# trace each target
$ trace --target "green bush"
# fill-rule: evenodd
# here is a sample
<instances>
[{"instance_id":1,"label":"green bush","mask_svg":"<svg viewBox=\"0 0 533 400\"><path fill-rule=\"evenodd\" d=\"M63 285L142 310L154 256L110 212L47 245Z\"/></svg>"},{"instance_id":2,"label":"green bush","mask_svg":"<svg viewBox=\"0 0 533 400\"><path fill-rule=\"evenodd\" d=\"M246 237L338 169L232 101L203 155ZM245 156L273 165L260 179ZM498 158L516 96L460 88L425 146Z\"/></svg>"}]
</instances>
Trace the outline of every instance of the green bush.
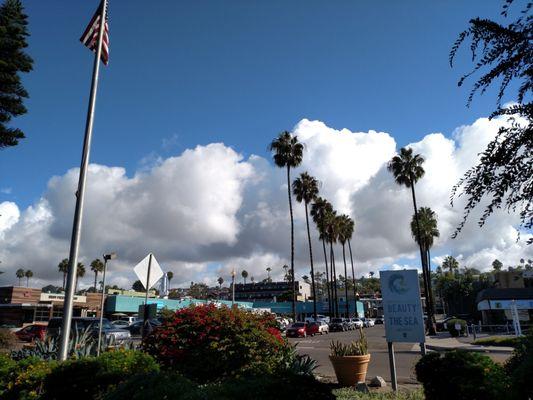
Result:
<instances>
[{"instance_id":1,"label":"green bush","mask_svg":"<svg viewBox=\"0 0 533 400\"><path fill-rule=\"evenodd\" d=\"M0 372L2 375L0 379L0 398L3 400L28 400L39 399L44 392L43 383L45 378L55 367L57 363L54 361L44 361L35 357L31 357L17 362L12 360L10 361L5 357L0 358Z\"/></svg>"},{"instance_id":2,"label":"green bush","mask_svg":"<svg viewBox=\"0 0 533 400\"><path fill-rule=\"evenodd\" d=\"M461 319L451 319L446 322L448 332L450 333L452 337L457 337L460 335L464 335L467 325L466 321ZM459 332L455 327L456 323L457 324L461 325L461 328Z\"/></svg>"},{"instance_id":3,"label":"green bush","mask_svg":"<svg viewBox=\"0 0 533 400\"><path fill-rule=\"evenodd\" d=\"M137 374L158 371L159 367L152 357L139 351L127 350L103 353L99 358L91 357L66 361L60 364L47 375L44 381L44 392L43 399L59 400L75 396L75 400L90 400L101 397L107 390L132 376Z\"/></svg>"},{"instance_id":4,"label":"green bush","mask_svg":"<svg viewBox=\"0 0 533 400\"><path fill-rule=\"evenodd\" d=\"M512 336L512 337L509 336L505 337L494 337L482 338L477 340L472 343L476 345L489 346L495 346L512 347L516 347L520 340L518 337Z\"/></svg>"},{"instance_id":5,"label":"green bush","mask_svg":"<svg viewBox=\"0 0 533 400\"><path fill-rule=\"evenodd\" d=\"M0 328L0 350L11 350L14 346L16 342L16 338L14 334L8 329L4 328Z\"/></svg>"},{"instance_id":6,"label":"green bush","mask_svg":"<svg viewBox=\"0 0 533 400\"><path fill-rule=\"evenodd\" d=\"M423 385L426 399L431 400L498 400L506 397L508 389L508 379L502 366L494 362L488 357L478 353L456 350L443 353L430 353L420 359L415 368L417 378Z\"/></svg>"},{"instance_id":7,"label":"green bush","mask_svg":"<svg viewBox=\"0 0 533 400\"><path fill-rule=\"evenodd\" d=\"M262 376L252 376L229 379L223 382L214 383L198 386L185 378L174 373L166 372L134 377L118 387L106 396L104 400L154 400L158 399L179 400L252 400L258 399L265 400L281 400L285 399L298 400L331 400L335 399L328 385L321 383L310 377L288 374L281 376L266 375Z\"/></svg>"},{"instance_id":8,"label":"green bush","mask_svg":"<svg viewBox=\"0 0 533 400\"><path fill-rule=\"evenodd\" d=\"M224 306L218 308L213 304L188 307L179 311L171 318L166 320L145 339L144 346L147 352L155 357L166 368L177 371L188 378L201 382L206 382L244 375L263 374L272 374L287 368L289 363L292 362L291 347L286 340L282 338L273 317L265 315L259 315L235 308L231 309Z\"/></svg>"},{"instance_id":9,"label":"green bush","mask_svg":"<svg viewBox=\"0 0 533 400\"><path fill-rule=\"evenodd\" d=\"M377 392L365 393L357 391L352 388L342 388L338 389L335 389L331 392L336 396L336 400L424 400L424 394L422 390L405 391L391 392Z\"/></svg>"},{"instance_id":10,"label":"green bush","mask_svg":"<svg viewBox=\"0 0 533 400\"><path fill-rule=\"evenodd\" d=\"M511 388L512 398L517 399L529 399L533 398L533 381L532 377L533 373L533 332L530 331L526 336L519 338L518 342L511 357L505 365L505 369L511 380Z\"/></svg>"}]
</instances>

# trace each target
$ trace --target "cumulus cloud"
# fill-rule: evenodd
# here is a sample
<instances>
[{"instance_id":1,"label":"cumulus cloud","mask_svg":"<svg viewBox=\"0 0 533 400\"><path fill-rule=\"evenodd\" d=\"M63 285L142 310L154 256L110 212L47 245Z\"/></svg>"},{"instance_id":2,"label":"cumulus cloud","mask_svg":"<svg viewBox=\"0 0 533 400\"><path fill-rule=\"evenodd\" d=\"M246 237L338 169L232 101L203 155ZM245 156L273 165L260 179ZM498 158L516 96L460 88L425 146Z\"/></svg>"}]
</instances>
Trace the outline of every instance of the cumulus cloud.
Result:
<instances>
[{"instance_id":1,"label":"cumulus cloud","mask_svg":"<svg viewBox=\"0 0 533 400\"><path fill-rule=\"evenodd\" d=\"M129 177L124 168L91 164L89 172L80 257L85 264L107 251L117 251L119 259L113 261L110 281L127 288L135 278L131 268L150 251L154 252L163 268L174 272L173 286L183 286L195 280L213 284L220 275L228 282L233 268L239 271L245 269L258 280L266 278L266 267L272 267L272 278L279 279L283 274L282 266L290 261L290 228L288 214L286 174L266 158L256 155L245 158L235 150L219 142L186 150L179 155L166 158L152 155L142 162L138 171ZM417 267L417 249L411 237L409 223L413 210L410 191L396 185L385 166L397 150L394 138L388 133L372 131L362 132L331 128L322 122L303 119L292 130L305 145L304 162L293 173L293 180L300 172L307 171L321 182L320 193L330 200L339 211L350 214L357 222L353 244L357 276L385 268ZM498 211L480 231L474 214L457 240L449 239L462 216L462 199L454 208L449 205L450 190L467 168L473 165L486 144L495 134L501 121L480 118L471 125L458 128L450 138L438 133L430 133L411 146L426 159L424 166L426 174L416 187L419 206L429 206L438 213L441 236L433 247L434 262L438 262L447 254L457 255L466 265L485 270L496 257L507 265L515 265L520 258L533 258L533 247L523 244L530 234L523 232L521 241L517 242L517 216ZM0 284L15 283L14 271L19 267L30 268L35 272L35 285L60 282L56 264L68 254L78 169L71 169L63 175L52 177L40 200L23 211L13 202L0 203L0 257L5 274L0 275ZM295 220L295 265L298 277L309 273L309 257L303 205L294 202ZM322 246L312 228L315 267L323 269ZM336 260L343 260L338 247ZM342 273L342 261L336 271ZM87 287L91 280L85 279Z\"/></svg>"}]
</instances>

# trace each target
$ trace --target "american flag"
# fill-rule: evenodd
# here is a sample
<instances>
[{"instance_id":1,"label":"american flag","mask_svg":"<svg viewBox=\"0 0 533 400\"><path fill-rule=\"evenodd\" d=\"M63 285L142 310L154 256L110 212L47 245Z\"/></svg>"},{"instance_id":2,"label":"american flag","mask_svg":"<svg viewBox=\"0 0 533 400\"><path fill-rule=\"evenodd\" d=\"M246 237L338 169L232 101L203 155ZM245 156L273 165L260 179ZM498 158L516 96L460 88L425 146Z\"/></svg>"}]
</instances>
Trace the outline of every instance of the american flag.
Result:
<instances>
[{"instance_id":1,"label":"american flag","mask_svg":"<svg viewBox=\"0 0 533 400\"><path fill-rule=\"evenodd\" d=\"M103 0L102 1L87 27L80 39L83 44L95 53L97 48L100 25L103 12L105 15L105 23L102 44L101 59L104 64L107 65L109 61L109 31L107 13L107 2Z\"/></svg>"}]
</instances>

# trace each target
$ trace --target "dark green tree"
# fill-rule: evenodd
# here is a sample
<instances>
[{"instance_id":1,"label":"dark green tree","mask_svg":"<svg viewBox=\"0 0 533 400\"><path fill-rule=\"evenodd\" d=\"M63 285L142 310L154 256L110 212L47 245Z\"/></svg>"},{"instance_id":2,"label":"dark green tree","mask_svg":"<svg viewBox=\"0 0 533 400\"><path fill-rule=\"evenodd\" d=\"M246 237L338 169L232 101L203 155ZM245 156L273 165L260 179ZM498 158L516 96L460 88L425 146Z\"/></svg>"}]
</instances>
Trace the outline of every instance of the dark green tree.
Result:
<instances>
[{"instance_id":1,"label":"dark green tree","mask_svg":"<svg viewBox=\"0 0 533 400\"><path fill-rule=\"evenodd\" d=\"M143 292L145 291L143 283L139 280L136 280L132 285L132 289L137 292Z\"/></svg>"},{"instance_id":2,"label":"dark green tree","mask_svg":"<svg viewBox=\"0 0 533 400\"><path fill-rule=\"evenodd\" d=\"M64 291L65 288L66 282L66 275L67 277L69 263L67 258L65 258L58 264L58 268L59 272L63 274L63 283L62 287Z\"/></svg>"},{"instance_id":3,"label":"dark green tree","mask_svg":"<svg viewBox=\"0 0 533 400\"><path fill-rule=\"evenodd\" d=\"M317 302L313 259L310 229L309 226L309 213L308 206L311 201L315 200L319 192L317 180L306 172L303 172L293 183L293 193L299 203L304 202L306 219L307 232L309 249L311 273L311 280L313 303L313 318L317 320Z\"/></svg>"},{"instance_id":4,"label":"dark green tree","mask_svg":"<svg viewBox=\"0 0 533 400\"><path fill-rule=\"evenodd\" d=\"M24 273L25 278L26 276L27 282L27 287L29 287L29 279L34 276L33 271L29 270L26 270Z\"/></svg>"},{"instance_id":5,"label":"dark green tree","mask_svg":"<svg viewBox=\"0 0 533 400\"><path fill-rule=\"evenodd\" d=\"M454 275L459 269L459 264L457 260L452 256L447 256L444 260L442 264L442 269L444 270L448 270L448 271L450 275Z\"/></svg>"},{"instance_id":6,"label":"dark green tree","mask_svg":"<svg viewBox=\"0 0 533 400\"><path fill-rule=\"evenodd\" d=\"M21 268L16 271L16 276L19 280L19 286L21 286L21 279L24 278L25 274L25 270Z\"/></svg>"},{"instance_id":7,"label":"dark green tree","mask_svg":"<svg viewBox=\"0 0 533 400\"><path fill-rule=\"evenodd\" d=\"M496 271L501 271L502 267L503 267L503 263L497 259L496 259L492 262L492 266L495 272Z\"/></svg>"},{"instance_id":8,"label":"dark green tree","mask_svg":"<svg viewBox=\"0 0 533 400\"><path fill-rule=\"evenodd\" d=\"M388 165L388 169L393 175L397 184L411 189L412 198L414 210L417 235L418 239L420 237L420 233L418 211L416 200L415 188L415 184L424 176L425 172L422 166L424 162L424 158L418 154L413 154L412 148L402 148L399 155L392 158ZM429 293L429 288L428 279L429 275L423 248L420 239L418 240L423 274L424 288L425 293ZM436 332L432 319L428 317L427 321L428 333L435 336ZM426 310L431 310L430 300L430 296L426 296Z\"/></svg>"},{"instance_id":9,"label":"dark green tree","mask_svg":"<svg viewBox=\"0 0 533 400\"><path fill-rule=\"evenodd\" d=\"M478 223L481 227L495 209L503 208L511 212L519 211L522 228L533 229L533 104L530 100L530 95L533 88L533 56L531 2L527 1L518 18L507 25L486 19L476 18L470 20L468 28L460 34L450 53L450 66L453 62L461 45L469 40L472 57L475 67L458 81L460 87L471 75L482 74L474 84L469 96L468 106L476 93L483 93L494 83L499 82L499 89L497 97L497 108L490 117L507 116L508 124L500 127L498 134L488 145L481 155L479 163L467 171L452 191L452 201L461 194L467 198L463 220L456 229L453 238L461 231L469 215L481 202L489 200ZM513 81L518 82L517 104L502 108L501 101L506 90ZM512 0L506 0L501 16L507 18ZM533 243L533 239L529 239L528 244Z\"/></svg>"},{"instance_id":10,"label":"dark green tree","mask_svg":"<svg viewBox=\"0 0 533 400\"><path fill-rule=\"evenodd\" d=\"M325 222L325 218L326 214L332 212L333 208L331 204L326 200L318 196L314 201L311 207L311 215L319 233L319 238L323 245L323 249L325 265L325 283L327 290L328 303L328 307L329 315L332 315L332 299L330 287L330 283L328 267L328 261L326 249L326 242L327 238Z\"/></svg>"},{"instance_id":11,"label":"dark green tree","mask_svg":"<svg viewBox=\"0 0 533 400\"><path fill-rule=\"evenodd\" d=\"M244 269L241 273L241 276L243 277L243 281L245 285L246 284L246 280L248 276L248 272L245 270Z\"/></svg>"},{"instance_id":12,"label":"dark green tree","mask_svg":"<svg viewBox=\"0 0 533 400\"><path fill-rule=\"evenodd\" d=\"M24 98L28 98L28 94L22 85L20 73L27 73L32 70L33 60L24 51L27 46L26 40L29 35L27 27L28 23L22 4L20 0L6 0L0 7L0 149L18 144L19 140L25 137L24 132L18 128L10 127L9 124L13 118L25 114L27 110L23 103Z\"/></svg>"},{"instance_id":13,"label":"dark green tree","mask_svg":"<svg viewBox=\"0 0 533 400\"><path fill-rule=\"evenodd\" d=\"M174 275L172 271L168 271L167 273L168 285L168 290L170 290L171 286L171 280L173 279Z\"/></svg>"},{"instance_id":14,"label":"dark green tree","mask_svg":"<svg viewBox=\"0 0 533 400\"><path fill-rule=\"evenodd\" d=\"M90 267L91 271L95 274L94 286L95 292L97 289L97 279L98 273L103 272L104 268L104 264L100 259L96 259L91 262Z\"/></svg>"},{"instance_id":15,"label":"dark green tree","mask_svg":"<svg viewBox=\"0 0 533 400\"><path fill-rule=\"evenodd\" d=\"M348 215L344 214L338 217L338 239L342 247L342 251L344 264L344 278L345 300L345 317L349 319L349 313L348 290L348 279L346 258L345 249L346 242L348 241L352 234L351 228L352 230L351 220Z\"/></svg>"},{"instance_id":16,"label":"dark green tree","mask_svg":"<svg viewBox=\"0 0 533 400\"><path fill-rule=\"evenodd\" d=\"M284 131L275 139L271 143L269 147L270 150L273 154L273 158L276 165L281 168L286 168L287 174L288 195L291 229L291 271L293 292L292 309L292 314L293 320L296 320L296 292L294 277L294 226L291 193L291 187L290 170L300 165L303 157L303 145L298 141L297 137L292 135L290 132Z\"/></svg>"}]
</instances>

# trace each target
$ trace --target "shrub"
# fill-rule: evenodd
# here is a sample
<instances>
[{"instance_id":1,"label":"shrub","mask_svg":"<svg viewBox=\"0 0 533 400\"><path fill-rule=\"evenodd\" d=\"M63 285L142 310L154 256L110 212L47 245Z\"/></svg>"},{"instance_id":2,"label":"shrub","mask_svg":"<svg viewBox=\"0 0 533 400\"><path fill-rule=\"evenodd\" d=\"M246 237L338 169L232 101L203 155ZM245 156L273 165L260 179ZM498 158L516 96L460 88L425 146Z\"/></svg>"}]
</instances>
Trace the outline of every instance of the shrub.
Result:
<instances>
[{"instance_id":1,"label":"shrub","mask_svg":"<svg viewBox=\"0 0 533 400\"><path fill-rule=\"evenodd\" d=\"M0 328L0 350L11 350L16 342L16 338L14 334L8 329L4 328Z\"/></svg>"},{"instance_id":2,"label":"shrub","mask_svg":"<svg viewBox=\"0 0 533 400\"><path fill-rule=\"evenodd\" d=\"M532 378L533 364L533 332L530 331L526 336L519 338L519 339L512 355L505 365L505 369L511 380L511 387L512 397L516 399L524 399L533 398L533 382Z\"/></svg>"},{"instance_id":3,"label":"shrub","mask_svg":"<svg viewBox=\"0 0 533 400\"><path fill-rule=\"evenodd\" d=\"M391 392L377 392L365 393L357 391L352 388L342 388L338 389L335 389L331 392L336 396L336 400L424 400L424 395L422 390L405 391Z\"/></svg>"},{"instance_id":4,"label":"shrub","mask_svg":"<svg viewBox=\"0 0 533 400\"><path fill-rule=\"evenodd\" d=\"M431 353L421 358L415 368L417 378L423 385L427 400L447 400L451 399L458 400L465 399L472 400L495 400L505 398L508 388L508 380L502 366L494 362L488 357L478 353L454 350L443 354L439 353Z\"/></svg>"},{"instance_id":5,"label":"shrub","mask_svg":"<svg viewBox=\"0 0 533 400\"><path fill-rule=\"evenodd\" d=\"M56 362L44 361L35 357L31 357L17 362L9 362L4 358L2 362L2 373L6 373L1 380L3 385L5 379L6 386L0 387L0 397L4 400L23 400L38 399L44 392L43 384L45 377L56 367Z\"/></svg>"},{"instance_id":6,"label":"shrub","mask_svg":"<svg viewBox=\"0 0 533 400\"><path fill-rule=\"evenodd\" d=\"M516 347L520 341L520 339L514 336L510 337L494 337L482 338L477 340L472 343L476 345L489 346L497 346L512 347Z\"/></svg>"},{"instance_id":7,"label":"shrub","mask_svg":"<svg viewBox=\"0 0 533 400\"><path fill-rule=\"evenodd\" d=\"M143 345L147 352L152 355L165 367L179 372L188 378L202 382L212 381L245 374L253 374L274 373L287 367L287 362L290 357L290 346L281 336L279 331L275 326L276 322L273 317L266 315L258 315L235 308L231 309L224 306L218 308L213 304L188 307L179 311L172 318L165 321L147 337Z\"/></svg>"},{"instance_id":8,"label":"shrub","mask_svg":"<svg viewBox=\"0 0 533 400\"><path fill-rule=\"evenodd\" d=\"M76 400L90 400L101 397L107 390L132 376L137 374L158 371L159 367L152 357L139 351L125 350L106 352L97 358L91 357L63 362L54 369L44 380L44 392L43 399L54 399L58 400L75 396Z\"/></svg>"},{"instance_id":9,"label":"shrub","mask_svg":"<svg viewBox=\"0 0 533 400\"><path fill-rule=\"evenodd\" d=\"M359 328L359 339L348 344L344 344L338 341L336 342L332 341L330 344L330 356L337 356L341 357L346 356L359 356L368 354L368 346L366 337L363 332L362 328Z\"/></svg>"},{"instance_id":10,"label":"shrub","mask_svg":"<svg viewBox=\"0 0 533 400\"><path fill-rule=\"evenodd\" d=\"M466 321L461 319L451 319L446 322L448 332L450 333L452 337L457 337L460 335L464 335L467 325ZM459 332L455 327L456 324L460 324L461 328Z\"/></svg>"}]
</instances>

